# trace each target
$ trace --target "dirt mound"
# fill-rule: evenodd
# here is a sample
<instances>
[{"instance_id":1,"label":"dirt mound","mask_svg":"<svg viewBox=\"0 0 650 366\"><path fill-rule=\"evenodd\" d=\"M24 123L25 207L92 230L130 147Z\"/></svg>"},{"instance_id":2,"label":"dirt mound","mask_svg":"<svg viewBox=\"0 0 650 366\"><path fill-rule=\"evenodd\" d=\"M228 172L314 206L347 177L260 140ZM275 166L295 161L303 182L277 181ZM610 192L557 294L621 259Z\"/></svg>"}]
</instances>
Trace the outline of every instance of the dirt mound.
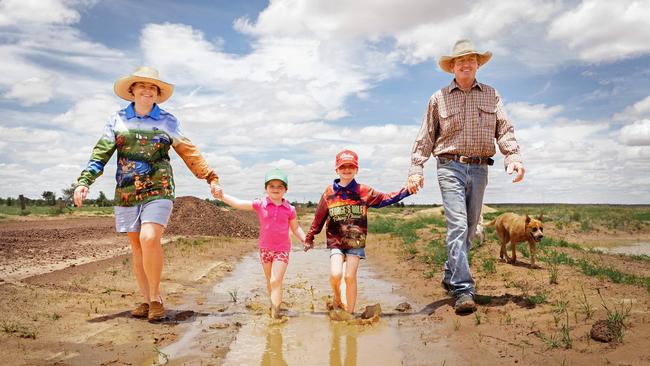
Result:
<instances>
[{"instance_id":1,"label":"dirt mound","mask_svg":"<svg viewBox=\"0 0 650 366\"><path fill-rule=\"evenodd\" d=\"M175 235L200 235L254 238L258 237L259 229L256 213L252 212L232 211L222 208L198 198L189 196L175 198L171 219L166 230L166 234Z\"/></svg>"}]
</instances>

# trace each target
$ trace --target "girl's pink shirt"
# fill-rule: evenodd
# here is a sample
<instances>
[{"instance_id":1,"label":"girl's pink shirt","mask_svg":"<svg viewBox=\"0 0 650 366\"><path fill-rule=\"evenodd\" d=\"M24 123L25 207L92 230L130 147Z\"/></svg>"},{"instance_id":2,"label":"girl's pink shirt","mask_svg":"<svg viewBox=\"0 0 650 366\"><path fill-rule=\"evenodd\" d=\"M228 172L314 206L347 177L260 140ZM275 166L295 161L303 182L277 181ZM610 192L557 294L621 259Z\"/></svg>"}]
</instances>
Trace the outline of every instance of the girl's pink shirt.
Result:
<instances>
[{"instance_id":1,"label":"girl's pink shirt","mask_svg":"<svg viewBox=\"0 0 650 366\"><path fill-rule=\"evenodd\" d=\"M295 208L287 200L283 199L281 204L277 205L272 202L268 196L262 199L258 199L254 200L252 206L258 214L259 224L260 224L259 247L276 251L290 251L291 245L289 234L290 227L289 222L297 217Z\"/></svg>"}]
</instances>

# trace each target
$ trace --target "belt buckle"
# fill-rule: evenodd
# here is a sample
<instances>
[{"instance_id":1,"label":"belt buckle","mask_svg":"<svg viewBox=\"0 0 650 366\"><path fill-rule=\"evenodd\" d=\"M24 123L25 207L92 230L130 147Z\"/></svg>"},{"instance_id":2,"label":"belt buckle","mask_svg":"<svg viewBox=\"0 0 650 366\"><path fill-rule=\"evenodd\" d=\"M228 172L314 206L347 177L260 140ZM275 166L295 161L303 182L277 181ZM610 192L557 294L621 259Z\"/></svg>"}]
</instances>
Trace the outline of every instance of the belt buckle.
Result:
<instances>
[{"instance_id":1,"label":"belt buckle","mask_svg":"<svg viewBox=\"0 0 650 366\"><path fill-rule=\"evenodd\" d=\"M470 162L470 158L466 156L459 155L458 158L458 160L460 163L467 164Z\"/></svg>"}]
</instances>

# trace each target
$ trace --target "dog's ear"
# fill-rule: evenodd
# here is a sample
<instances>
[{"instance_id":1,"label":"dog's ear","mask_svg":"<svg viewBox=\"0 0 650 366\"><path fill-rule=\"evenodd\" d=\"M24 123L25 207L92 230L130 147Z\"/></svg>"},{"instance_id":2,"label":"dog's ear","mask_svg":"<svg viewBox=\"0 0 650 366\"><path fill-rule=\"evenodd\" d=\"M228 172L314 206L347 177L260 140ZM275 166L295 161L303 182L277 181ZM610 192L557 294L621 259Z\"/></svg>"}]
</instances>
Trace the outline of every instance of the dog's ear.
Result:
<instances>
[{"instance_id":1,"label":"dog's ear","mask_svg":"<svg viewBox=\"0 0 650 366\"><path fill-rule=\"evenodd\" d=\"M544 221L543 217L543 213L540 213L539 217L538 215L538 220L543 222Z\"/></svg>"},{"instance_id":2,"label":"dog's ear","mask_svg":"<svg viewBox=\"0 0 650 366\"><path fill-rule=\"evenodd\" d=\"M528 214L526 214L525 222L527 225L530 221L531 220Z\"/></svg>"}]
</instances>

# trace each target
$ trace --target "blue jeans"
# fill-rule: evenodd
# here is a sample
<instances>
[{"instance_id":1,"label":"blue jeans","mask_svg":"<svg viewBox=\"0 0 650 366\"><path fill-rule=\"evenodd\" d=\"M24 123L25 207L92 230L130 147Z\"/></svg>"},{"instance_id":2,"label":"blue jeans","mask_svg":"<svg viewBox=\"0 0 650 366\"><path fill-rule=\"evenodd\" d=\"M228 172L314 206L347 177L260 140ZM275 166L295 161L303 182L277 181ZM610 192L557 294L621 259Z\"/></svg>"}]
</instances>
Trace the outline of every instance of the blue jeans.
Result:
<instances>
[{"instance_id":1,"label":"blue jeans","mask_svg":"<svg viewBox=\"0 0 650 366\"><path fill-rule=\"evenodd\" d=\"M484 192L488 181L488 165L466 164L444 158L437 158L437 172L443 203L447 225L447 234L446 243L448 258L444 266L443 282L450 285L455 297L465 293L474 294L474 284L468 262L468 253L471 247L471 241L480 217Z\"/></svg>"}]
</instances>

